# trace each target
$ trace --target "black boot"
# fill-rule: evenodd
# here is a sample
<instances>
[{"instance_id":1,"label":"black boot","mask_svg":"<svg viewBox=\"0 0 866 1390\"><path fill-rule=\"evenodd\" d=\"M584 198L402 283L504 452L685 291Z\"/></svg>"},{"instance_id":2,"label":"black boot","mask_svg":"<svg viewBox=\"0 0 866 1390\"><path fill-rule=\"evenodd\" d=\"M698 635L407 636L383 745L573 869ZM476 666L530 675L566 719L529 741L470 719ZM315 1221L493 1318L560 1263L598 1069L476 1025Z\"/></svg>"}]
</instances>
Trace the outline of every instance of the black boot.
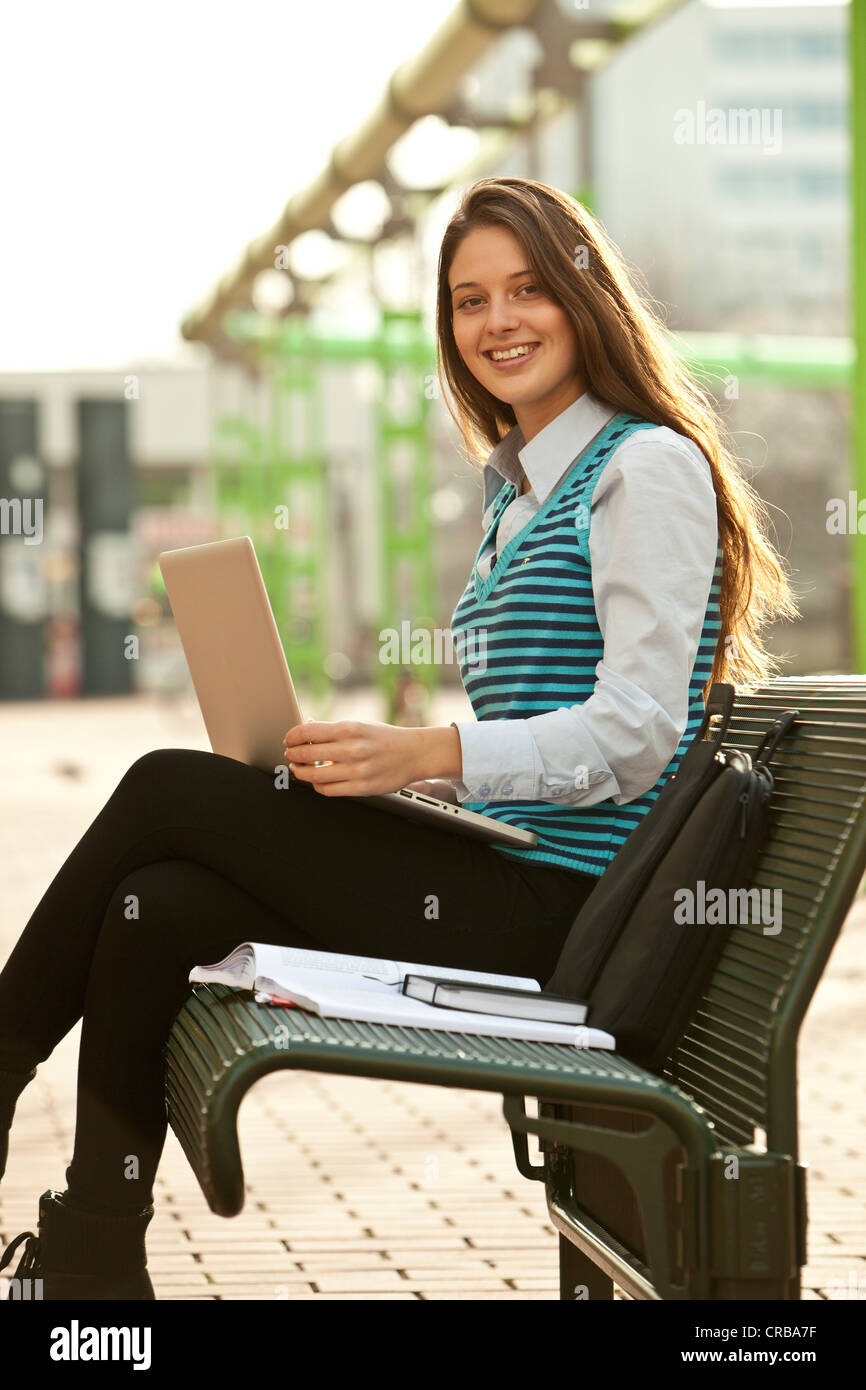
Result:
<instances>
[{"instance_id":1,"label":"black boot","mask_svg":"<svg viewBox=\"0 0 866 1390\"><path fill-rule=\"evenodd\" d=\"M155 1212L152 1205L133 1215L110 1215L100 1214L70 1205L66 1195L49 1190L40 1196L38 1237L31 1232L24 1232L11 1242L0 1260L0 1271L8 1264L16 1247L27 1240L14 1277L18 1281L31 1280L27 1293L31 1299L58 1300L113 1300L130 1301L155 1300L154 1291L146 1268L145 1231ZM21 1297L22 1283L10 1288L8 1299Z\"/></svg>"},{"instance_id":2,"label":"black boot","mask_svg":"<svg viewBox=\"0 0 866 1390\"><path fill-rule=\"evenodd\" d=\"M0 1071L0 1179L4 1176L8 1155L8 1137L18 1097L26 1086L36 1075L36 1068L26 1073L16 1072Z\"/></svg>"}]
</instances>

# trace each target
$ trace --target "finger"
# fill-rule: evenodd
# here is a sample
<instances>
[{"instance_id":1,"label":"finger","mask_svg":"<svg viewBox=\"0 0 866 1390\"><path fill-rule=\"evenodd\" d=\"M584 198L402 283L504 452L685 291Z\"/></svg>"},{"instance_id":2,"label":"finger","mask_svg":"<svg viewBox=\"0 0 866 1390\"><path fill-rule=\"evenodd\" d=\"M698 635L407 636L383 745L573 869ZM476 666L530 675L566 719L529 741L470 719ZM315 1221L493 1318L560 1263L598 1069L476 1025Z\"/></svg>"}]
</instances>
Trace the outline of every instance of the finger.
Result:
<instances>
[{"instance_id":1,"label":"finger","mask_svg":"<svg viewBox=\"0 0 866 1390\"><path fill-rule=\"evenodd\" d=\"M313 742L325 739L332 738L335 730L340 727L339 723L334 721L316 721L310 720L302 724L295 726L287 732L286 739L292 738L296 742Z\"/></svg>"},{"instance_id":2,"label":"finger","mask_svg":"<svg viewBox=\"0 0 866 1390\"><path fill-rule=\"evenodd\" d=\"M339 757L339 749L337 744L317 744L300 743L292 745L285 745L285 752L289 760L310 765L336 761ZM345 749L342 753L345 757Z\"/></svg>"},{"instance_id":3,"label":"finger","mask_svg":"<svg viewBox=\"0 0 866 1390\"><path fill-rule=\"evenodd\" d=\"M346 737L346 731L342 723L328 722L320 722L298 726L288 731L284 738L284 746L292 750L310 747L312 745L330 741L333 745L335 740ZM318 752L316 756L321 756Z\"/></svg>"},{"instance_id":4,"label":"finger","mask_svg":"<svg viewBox=\"0 0 866 1390\"><path fill-rule=\"evenodd\" d=\"M317 786L317 779L320 773L320 769L314 765L304 766L295 762L288 762L287 764L292 778L297 781L306 783L315 787Z\"/></svg>"},{"instance_id":5,"label":"finger","mask_svg":"<svg viewBox=\"0 0 866 1390\"><path fill-rule=\"evenodd\" d=\"M334 783L313 783L314 789L321 794L330 798L358 796L369 795L368 790L363 785L349 781Z\"/></svg>"},{"instance_id":6,"label":"finger","mask_svg":"<svg viewBox=\"0 0 866 1390\"><path fill-rule=\"evenodd\" d=\"M311 737L307 730L309 726L301 725L297 725L288 730L284 737L284 744L296 744L307 743L311 741Z\"/></svg>"},{"instance_id":7,"label":"finger","mask_svg":"<svg viewBox=\"0 0 866 1390\"><path fill-rule=\"evenodd\" d=\"M313 763L304 764L289 762L288 766L294 776L319 788L324 785L331 786L338 784L342 787L352 780L354 773L343 765L331 763L318 766Z\"/></svg>"},{"instance_id":8,"label":"finger","mask_svg":"<svg viewBox=\"0 0 866 1390\"><path fill-rule=\"evenodd\" d=\"M286 758L286 764L291 772L293 777L300 777L305 773L307 774L306 781L310 780L309 774L313 773L314 767L332 767L332 763L323 762L303 763L296 759L290 760Z\"/></svg>"}]
</instances>

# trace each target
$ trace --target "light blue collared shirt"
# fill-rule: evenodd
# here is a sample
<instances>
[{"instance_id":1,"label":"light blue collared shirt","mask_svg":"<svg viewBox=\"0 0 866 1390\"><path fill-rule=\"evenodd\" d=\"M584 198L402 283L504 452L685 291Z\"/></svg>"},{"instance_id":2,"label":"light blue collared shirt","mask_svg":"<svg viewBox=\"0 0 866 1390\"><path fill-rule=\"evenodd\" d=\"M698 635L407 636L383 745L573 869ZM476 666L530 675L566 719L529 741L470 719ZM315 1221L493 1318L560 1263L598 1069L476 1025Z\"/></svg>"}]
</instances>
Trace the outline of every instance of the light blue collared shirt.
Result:
<instances>
[{"instance_id":1,"label":"light blue collared shirt","mask_svg":"<svg viewBox=\"0 0 866 1390\"><path fill-rule=\"evenodd\" d=\"M589 543L593 595L604 647L592 695L585 702L521 720L455 721L462 748L462 778L449 779L460 801L537 800L587 806L609 798L622 805L652 788L675 752L687 722L689 687L716 563L718 536L716 500L709 461L693 441L665 426L637 431L615 449L592 491ZM494 448L485 464L482 531L489 525L491 506L504 478L520 487L525 472L531 489L508 504L477 565L486 579L497 553L523 529L563 479L576 457L618 412L586 391L526 444L518 425ZM579 764L589 769L588 786L574 787L573 768Z\"/></svg>"}]
</instances>

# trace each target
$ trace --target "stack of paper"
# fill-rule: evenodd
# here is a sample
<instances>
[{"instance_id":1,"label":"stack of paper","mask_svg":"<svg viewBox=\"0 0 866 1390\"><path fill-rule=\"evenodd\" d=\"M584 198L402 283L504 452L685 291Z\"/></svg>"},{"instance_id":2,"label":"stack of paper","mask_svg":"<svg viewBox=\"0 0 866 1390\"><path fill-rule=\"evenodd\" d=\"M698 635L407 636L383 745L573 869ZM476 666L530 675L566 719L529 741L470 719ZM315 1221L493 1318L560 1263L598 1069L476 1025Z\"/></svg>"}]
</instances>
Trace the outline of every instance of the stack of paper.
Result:
<instances>
[{"instance_id":1,"label":"stack of paper","mask_svg":"<svg viewBox=\"0 0 866 1390\"><path fill-rule=\"evenodd\" d=\"M196 966L190 973L190 982L214 982L255 991L259 1002L295 1005L325 1017L345 1018L483 1035L561 1043L579 1047L614 1049L616 1040L604 1030L439 1007L402 995L402 985L407 973L541 991L539 983L533 979L459 969L245 942L224 960L211 966Z\"/></svg>"}]
</instances>

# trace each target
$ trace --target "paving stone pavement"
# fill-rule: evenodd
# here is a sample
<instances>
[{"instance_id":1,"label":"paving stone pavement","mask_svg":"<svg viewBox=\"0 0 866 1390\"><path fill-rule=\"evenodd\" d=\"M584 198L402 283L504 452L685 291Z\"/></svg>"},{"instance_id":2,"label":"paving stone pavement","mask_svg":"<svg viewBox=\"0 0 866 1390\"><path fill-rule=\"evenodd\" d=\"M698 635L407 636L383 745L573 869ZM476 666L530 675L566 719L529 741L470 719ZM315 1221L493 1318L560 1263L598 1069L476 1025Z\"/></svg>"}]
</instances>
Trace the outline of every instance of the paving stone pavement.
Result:
<instances>
[{"instance_id":1,"label":"paving stone pavement","mask_svg":"<svg viewBox=\"0 0 866 1390\"><path fill-rule=\"evenodd\" d=\"M228 1221L212 1215L173 1134L169 1133L155 1189L157 1210L148 1237L149 1266L158 1300L554 1300L558 1298L557 1245L540 1184L528 1183L517 1172L499 1095L302 1072L267 1076L248 1093L239 1115L247 1185L246 1208ZM135 757L162 746L209 747L195 703L141 695L127 698L0 704L0 744L3 772L0 788L0 961L5 961L41 893ZM810 1224L804 1299L866 1299L866 1115L862 1018L866 978L866 895L856 899L800 1036L801 1148L809 1165ZM0 1187L0 1244L35 1224L38 1195L48 1187L62 1188L73 1141L78 1027L55 1050L18 1102L6 1177ZM328 718L382 718L374 692L350 692L337 703ZM472 716L462 692L439 694L430 723Z\"/></svg>"}]
</instances>

